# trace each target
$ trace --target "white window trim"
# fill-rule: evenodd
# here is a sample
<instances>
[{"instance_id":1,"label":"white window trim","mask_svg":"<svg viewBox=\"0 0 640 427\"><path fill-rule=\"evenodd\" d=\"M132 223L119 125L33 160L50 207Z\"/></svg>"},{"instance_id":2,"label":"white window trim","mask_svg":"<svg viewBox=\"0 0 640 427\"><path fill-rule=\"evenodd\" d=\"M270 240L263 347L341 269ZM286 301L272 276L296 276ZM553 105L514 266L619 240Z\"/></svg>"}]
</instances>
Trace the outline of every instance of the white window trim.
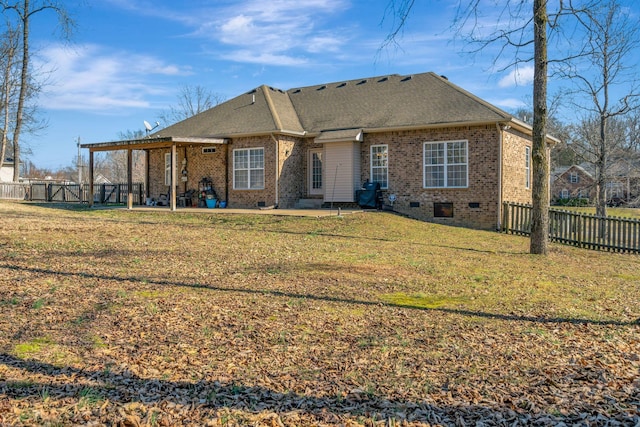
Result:
<instances>
[{"instance_id":1,"label":"white window trim","mask_svg":"<svg viewBox=\"0 0 640 427\"><path fill-rule=\"evenodd\" d=\"M464 188L468 188L469 184L469 164L468 160L469 156L469 144L468 140L451 140L447 141L428 141L423 143L423 160L422 164L423 180L423 189L445 189ZM445 144L443 163L442 165L444 168L443 172L444 176L444 186L427 186L426 183L427 179L426 170L426 166L436 166L434 165L426 165L426 149L427 145L431 145L435 144ZM465 163L447 164L447 145L453 143L458 143L460 142L464 142L466 147L465 154ZM449 186L448 183L447 172L449 166L459 166L464 165L466 169L465 185L459 186Z\"/></svg>"},{"instance_id":2,"label":"white window trim","mask_svg":"<svg viewBox=\"0 0 640 427\"><path fill-rule=\"evenodd\" d=\"M387 144L377 144L370 147L370 181L373 182L375 181L373 177L374 173L373 174L374 169L385 169L385 179L386 185L381 185L381 189L388 189L389 185L389 149ZM373 159L374 153L373 155L374 148L378 147L384 147L386 152L387 160L385 166L373 166Z\"/></svg>"},{"instance_id":3,"label":"white window trim","mask_svg":"<svg viewBox=\"0 0 640 427\"><path fill-rule=\"evenodd\" d=\"M530 189L531 185L531 147L527 146L525 148L525 186L526 189Z\"/></svg>"},{"instance_id":4,"label":"white window trim","mask_svg":"<svg viewBox=\"0 0 640 427\"><path fill-rule=\"evenodd\" d=\"M235 149L233 151L233 172L232 170L233 178L233 190L264 190L265 186L265 165L264 156L265 152L264 147L247 147L249 148ZM245 151L249 153L248 161L248 165L247 169L236 169L235 162L235 157L236 153ZM262 150L263 159L263 163L262 168L251 168L251 150ZM247 187L238 188L236 185L236 171L238 170L247 171L248 175ZM261 170L263 175L262 179L263 185L260 187L251 187L251 170Z\"/></svg>"},{"instance_id":5,"label":"white window trim","mask_svg":"<svg viewBox=\"0 0 640 427\"><path fill-rule=\"evenodd\" d=\"M560 194L560 198L563 199L568 199L570 198L570 194L568 189L562 189Z\"/></svg>"}]
</instances>

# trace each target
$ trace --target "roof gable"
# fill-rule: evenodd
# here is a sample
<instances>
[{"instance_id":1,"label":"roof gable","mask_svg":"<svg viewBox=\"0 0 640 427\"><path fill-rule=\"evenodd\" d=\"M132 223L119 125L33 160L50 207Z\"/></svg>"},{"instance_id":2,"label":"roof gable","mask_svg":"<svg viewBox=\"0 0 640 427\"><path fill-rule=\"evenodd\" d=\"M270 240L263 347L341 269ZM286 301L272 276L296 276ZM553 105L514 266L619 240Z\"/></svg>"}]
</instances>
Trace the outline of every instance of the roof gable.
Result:
<instances>
[{"instance_id":1,"label":"roof gable","mask_svg":"<svg viewBox=\"0 0 640 427\"><path fill-rule=\"evenodd\" d=\"M183 137L222 137L234 135L267 133L285 130L302 133L303 130L287 94L283 91L272 88L262 86L159 131L151 136L156 137L178 136Z\"/></svg>"},{"instance_id":2,"label":"roof gable","mask_svg":"<svg viewBox=\"0 0 640 427\"><path fill-rule=\"evenodd\" d=\"M586 169L579 165L571 165L571 166L567 168L564 172L558 175L558 178L571 174L576 173L584 176L592 180L594 179L593 175L588 171Z\"/></svg>"}]
</instances>

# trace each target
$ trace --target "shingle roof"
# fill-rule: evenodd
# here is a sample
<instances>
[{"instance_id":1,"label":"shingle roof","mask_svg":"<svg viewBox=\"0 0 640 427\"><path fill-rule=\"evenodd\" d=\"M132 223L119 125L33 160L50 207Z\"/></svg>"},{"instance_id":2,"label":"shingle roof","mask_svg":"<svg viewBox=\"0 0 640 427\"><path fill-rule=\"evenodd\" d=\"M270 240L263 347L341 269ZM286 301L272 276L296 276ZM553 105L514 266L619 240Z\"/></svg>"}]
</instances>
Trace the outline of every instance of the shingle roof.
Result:
<instances>
[{"instance_id":1,"label":"shingle roof","mask_svg":"<svg viewBox=\"0 0 640 427\"><path fill-rule=\"evenodd\" d=\"M257 88L162 130L152 136L157 137L175 136L186 137L221 137L240 134L252 134L267 133L285 129L292 131L302 132L303 131L286 92L262 86Z\"/></svg>"},{"instance_id":2,"label":"shingle roof","mask_svg":"<svg viewBox=\"0 0 640 427\"><path fill-rule=\"evenodd\" d=\"M425 73L407 76L393 75L359 79L291 89L287 91L263 86L241 95L202 113L157 132L154 136L209 137L227 137L275 132L308 133L317 134L323 131L360 128L364 130L413 127L469 123L488 123L512 120L512 116L453 84L446 79L433 73Z\"/></svg>"},{"instance_id":3,"label":"shingle roof","mask_svg":"<svg viewBox=\"0 0 640 427\"><path fill-rule=\"evenodd\" d=\"M349 128L378 129L467 122L491 122L509 120L511 116L454 85L447 80L433 73L425 73L409 76L391 75L295 89L288 91L293 104L297 111L303 126L308 132L319 132L323 130Z\"/></svg>"}]
</instances>

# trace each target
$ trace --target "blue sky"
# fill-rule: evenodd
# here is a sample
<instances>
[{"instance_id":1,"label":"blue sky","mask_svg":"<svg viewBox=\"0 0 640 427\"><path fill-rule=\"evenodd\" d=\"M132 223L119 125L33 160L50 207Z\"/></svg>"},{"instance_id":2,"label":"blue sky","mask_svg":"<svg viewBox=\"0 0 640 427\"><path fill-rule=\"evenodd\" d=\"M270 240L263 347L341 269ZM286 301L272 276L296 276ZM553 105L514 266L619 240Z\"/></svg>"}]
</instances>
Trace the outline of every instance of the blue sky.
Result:
<instances>
[{"instance_id":1,"label":"blue sky","mask_svg":"<svg viewBox=\"0 0 640 427\"><path fill-rule=\"evenodd\" d=\"M37 15L32 22L32 46L36 49L34 61L41 71L48 73L48 82L39 100L41 112L50 125L38 136L24 135L23 140L34 152L29 158L37 167L55 169L73 164L77 151L76 142L88 143L116 140L120 132L144 129L143 121L155 122L162 111L176 104L181 87L200 85L228 99L263 84L283 89L388 74L408 74L432 71L446 76L454 83L507 111L526 105L531 94L532 68L528 65L502 71L494 64L495 52L488 50L476 55L462 53L469 45L455 40L450 28L456 12L457 0L419 0L397 47L381 48L394 20L386 11L390 0L113 0L65 1L78 26L71 43L64 44L52 34L56 24L55 15L47 12Z\"/></svg>"}]
</instances>

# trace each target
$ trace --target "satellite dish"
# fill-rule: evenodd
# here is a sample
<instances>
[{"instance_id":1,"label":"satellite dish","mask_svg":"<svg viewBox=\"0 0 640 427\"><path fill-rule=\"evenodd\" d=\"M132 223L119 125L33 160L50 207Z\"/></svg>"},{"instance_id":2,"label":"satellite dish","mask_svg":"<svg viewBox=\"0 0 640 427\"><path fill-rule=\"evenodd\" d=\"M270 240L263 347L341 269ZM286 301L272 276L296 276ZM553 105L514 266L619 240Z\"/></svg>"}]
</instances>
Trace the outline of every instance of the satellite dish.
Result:
<instances>
[{"instance_id":1,"label":"satellite dish","mask_svg":"<svg viewBox=\"0 0 640 427\"><path fill-rule=\"evenodd\" d=\"M152 126L148 121L144 120L143 122L146 130L147 137L148 137L150 132L159 126L160 126L160 123L156 121L155 126L152 127Z\"/></svg>"}]
</instances>

